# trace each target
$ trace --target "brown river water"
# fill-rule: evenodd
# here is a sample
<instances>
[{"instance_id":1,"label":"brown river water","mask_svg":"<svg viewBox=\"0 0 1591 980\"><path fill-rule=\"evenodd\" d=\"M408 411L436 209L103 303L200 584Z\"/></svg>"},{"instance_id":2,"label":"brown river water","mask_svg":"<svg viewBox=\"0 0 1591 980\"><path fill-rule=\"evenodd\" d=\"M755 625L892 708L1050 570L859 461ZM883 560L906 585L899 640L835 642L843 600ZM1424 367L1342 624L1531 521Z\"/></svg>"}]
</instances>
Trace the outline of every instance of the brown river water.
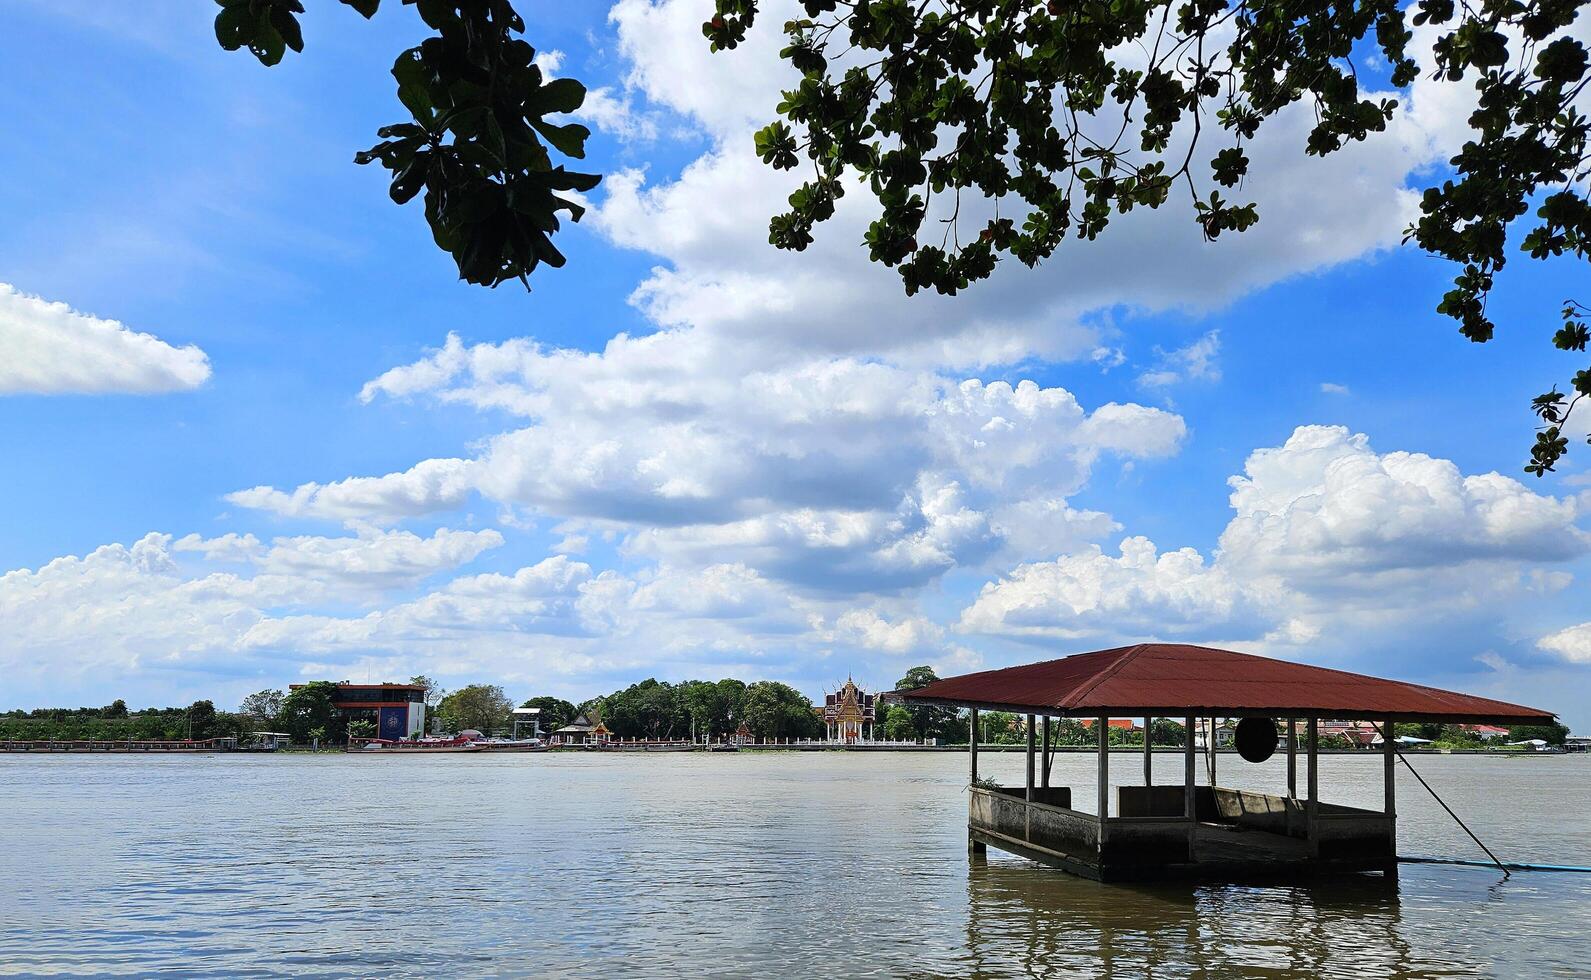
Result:
<instances>
[{"instance_id":1,"label":"brown river water","mask_svg":"<svg viewBox=\"0 0 1591 980\"><path fill-rule=\"evenodd\" d=\"M571 754L374 758L336 755L216 756L0 756L0 975L226 976L935 977L1591 977L1591 875L1406 865L1394 883L1369 875L1304 886L1098 885L998 853L970 861L965 848L965 754L745 753L733 754ZM1415 766L1505 860L1591 866L1591 756L1416 759ZM1399 850L1406 855L1479 858L1480 852L1407 774L1399 772ZM1322 799L1379 807L1382 763L1370 756L1323 756ZM1280 758L1255 767L1222 755L1219 783L1276 792L1285 777ZM1093 757L1060 755L1053 780L1092 800ZM1020 783L1022 756L983 754L981 773ZM1113 755L1114 780L1142 780L1139 756ZM1180 756L1156 757L1157 780L1180 781Z\"/></svg>"}]
</instances>

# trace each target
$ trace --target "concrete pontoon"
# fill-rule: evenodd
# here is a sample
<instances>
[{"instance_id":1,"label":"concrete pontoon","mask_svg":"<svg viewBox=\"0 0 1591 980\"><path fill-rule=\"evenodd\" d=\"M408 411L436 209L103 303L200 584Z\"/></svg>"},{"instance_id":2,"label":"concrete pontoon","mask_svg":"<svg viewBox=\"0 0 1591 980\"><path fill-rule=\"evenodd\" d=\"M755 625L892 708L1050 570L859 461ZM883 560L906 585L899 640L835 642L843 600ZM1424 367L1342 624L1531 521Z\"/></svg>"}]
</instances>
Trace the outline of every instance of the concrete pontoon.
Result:
<instances>
[{"instance_id":1,"label":"concrete pontoon","mask_svg":"<svg viewBox=\"0 0 1591 980\"><path fill-rule=\"evenodd\" d=\"M969 847L976 854L991 846L1100 881L1185 877L1221 880L1298 877L1337 872L1397 871L1394 722L1547 724L1555 717L1538 709L1389 680L1198 646L1155 643L1087 653L1046 662L949 678L900 695L903 702L971 708ZM1194 733L1201 718L1268 718L1282 722L1287 764L1286 797L1215 785L1197 785ZM1383 732L1384 804L1377 812L1322 801L1317 762L1321 719L1372 720ZM1093 813L1073 808L1072 788L1049 785L1053 717L1091 719L1096 736L1098 775ZM995 710L1026 715L1026 779L1021 787L996 786L978 778L978 711ZM1122 715L1144 718L1143 785L1110 787L1109 718ZM1184 724L1183 779L1179 786L1153 783L1151 733L1155 717ZM1305 760L1305 794L1298 793L1298 755Z\"/></svg>"}]
</instances>

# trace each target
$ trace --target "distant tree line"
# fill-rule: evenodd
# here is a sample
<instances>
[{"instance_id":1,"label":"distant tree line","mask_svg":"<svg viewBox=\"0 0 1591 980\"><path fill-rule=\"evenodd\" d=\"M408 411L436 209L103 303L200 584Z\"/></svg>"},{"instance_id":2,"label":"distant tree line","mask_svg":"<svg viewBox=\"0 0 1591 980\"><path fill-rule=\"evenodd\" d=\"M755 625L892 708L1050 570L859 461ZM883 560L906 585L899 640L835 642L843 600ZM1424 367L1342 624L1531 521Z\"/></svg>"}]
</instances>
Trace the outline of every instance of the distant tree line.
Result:
<instances>
[{"instance_id":1,"label":"distant tree line","mask_svg":"<svg viewBox=\"0 0 1591 980\"><path fill-rule=\"evenodd\" d=\"M240 735L247 727L246 720L237 713L217 711L211 700L199 700L186 707L153 707L132 711L121 698L104 707L46 708L0 712L0 740L181 740L191 737L196 740Z\"/></svg>"},{"instance_id":2,"label":"distant tree line","mask_svg":"<svg viewBox=\"0 0 1591 980\"><path fill-rule=\"evenodd\" d=\"M546 694L522 701L519 706L541 708L537 721L544 735L568 724L578 713L595 710L615 737L629 739L721 739L735 734L743 723L758 739L822 738L825 726L817 707L796 689L779 681L689 680L675 683L651 678L579 704ZM185 707L153 708L131 713L121 699L101 708L52 708L0 713L0 739L110 740L239 737L262 731L287 733L295 743L340 743L351 737L375 735L371 723L358 720L348 725L334 705L336 684L319 680L283 690L268 688L245 697L235 712L217 711L209 699ZM512 732L515 704L500 685L474 684L446 692L424 674L408 680L424 688L428 714L446 732L475 729L489 735ZM874 737L898 740L936 739L947 744L964 744L969 737L966 712L952 708L879 702L876 706ZM1022 741L1018 716L988 711L979 717L983 741ZM909 670L895 685L896 694L939 680L931 667L921 666Z\"/></svg>"},{"instance_id":3,"label":"distant tree line","mask_svg":"<svg viewBox=\"0 0 1591 980\"><path fill-rule=\"evenodd\" d=\"M1025 742L1026 734L1023 715L1008 712L986 711L979 714L980 742L994 744L1020 744ZM1097 746L1097 735L1092 724L1086 725L1076 718L1051 718L1051 744L1062 746ZM1153 745L1181 747L1185 744L1185 726L1168 718L1157 718L1153 720L1151 736ZM1144 745L1144 734L1141 728L1131 729L1107 727L1107 743L1112 746Z\"/></svg>"},{"instance_id":4,"label":"distant tree line","mask_svg":"<svg viewBox=\"0 0 1591 980\"><path fill-rule=\"evenodd\" d=\"M1479 734L1463 726L1432 723L1399 723L1394 726L1395 737L1410 736L1426 740L1439 747L1456 748L1479 748L1536 739L1558 746L1563 745L1570 733L1569 728L1561 724L1539 725L1519 725L1507 726L1508 734L1488 741L1481 738Z\"/></svg>"}]
</instances>

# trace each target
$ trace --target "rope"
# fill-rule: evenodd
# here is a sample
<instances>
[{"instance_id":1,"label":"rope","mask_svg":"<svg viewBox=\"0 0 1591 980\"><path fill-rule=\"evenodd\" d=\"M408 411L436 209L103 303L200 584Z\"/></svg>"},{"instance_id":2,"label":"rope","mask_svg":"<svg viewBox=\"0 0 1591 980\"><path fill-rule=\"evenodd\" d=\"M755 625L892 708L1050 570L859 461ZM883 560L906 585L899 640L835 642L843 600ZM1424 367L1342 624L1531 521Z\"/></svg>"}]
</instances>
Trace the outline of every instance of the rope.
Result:
<instances>
[{"instance_id":1,"label":"rope","mask_svg":"<svg viewBox=\"0 0 1591 980\"><path fill-rule=\"evenodd\" d=\"M1380 731L1384 742L1427 791L1486 854L1507 879L1510 875L1509 865L1505 865L1480 839L1448 805L1414 768L1407 758L1398 748L1390 732L1385 727L1372 722L1372 726ZM1474 865L1479 862L1466 862Z\"/></svg>"},{"instance_id":2,"label":"rope","mask_svg":"<svg viewBox=\"0 0 1591 980\"><path fill-rule=\"evenodd\" d=\"M1579 866L1509 863L1504 867L1508 870L1547 872L1591 873L1591 867ZM1494 867L1492 863L1470 860L1441 858L1399 856L1399 863L1454 865L1477 867Z\"/></svg>"}]
</instances>

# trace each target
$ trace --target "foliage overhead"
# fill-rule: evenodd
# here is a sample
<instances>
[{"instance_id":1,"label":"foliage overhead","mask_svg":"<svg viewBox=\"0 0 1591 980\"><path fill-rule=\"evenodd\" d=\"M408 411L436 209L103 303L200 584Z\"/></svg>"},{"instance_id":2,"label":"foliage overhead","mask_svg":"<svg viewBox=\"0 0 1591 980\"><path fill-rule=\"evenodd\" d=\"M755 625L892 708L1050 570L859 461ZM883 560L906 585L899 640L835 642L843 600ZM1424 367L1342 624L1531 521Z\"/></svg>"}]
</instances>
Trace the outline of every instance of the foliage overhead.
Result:
<instances>
[{"instance_id":1,"label":"foliage overhead","mask_svg":"<svg viewBox=\"0 0 1591 980\"><path fill-rule=\"evenodd\" d=\"M785 22L782 56L802 77L777 106L778 119L755 134L755 152L774 169L810 168L811 174L769 224L769 242L783 249L803 250L849 188L871 196L877 213L864 237L870 258L897 269L907 294L927 288L951 295L990 275L1004 256L1031 266L1052 255L1068 236L1093 241L1116 215L1182 198L1206 239L1250 228L1261 216L1241 190L1251 162L1246 150L1265 123L1297 103L1314 114L1303 152L1321 157L1385 129L1398 102L1362 88L1355 62L1381 58L1394 88L1407 88L1418 76L1411 27L1432 26L1432 78L1472 86L1478 95L1471 138L1450 162L1452 172L1424 190L1420 215L1405 239L1462 267L1436 309L1458 321L1461 334L1476 343L1491 339L1496 328L1485 307L1496 274L1507 263L1508 225L1535 207L1535 218L1516 245L1530 257L1589 256L1591 213L1586 197L1588 124L1575 103L1588 81L1586 46L1565 34L1583 0L1439 0L1293 3L1270 0L1122 0L1109 3L1030 0L800 0L806 16ZM701 28L715 51L738 46L758 19L759 0L716 0L716 12ZM1526 471L1549 472L1566 449L1561 425L1570 407L1554 389L1534 402L1545 423ZM1555 338L1558 348L1584 352L1587 333L1577 312ZM1576 398L1591 394L1591 370L1573 380Z\"/></svg>"},{"instance_id":2,"label":"foliage overhead","mask_svg":"<svg viewBox=\"0 0 1591 980\"><path fill-rule=\"evenodd\" d=\"M591 190L600 179L597 175L567 170L553 155L583 160L589 130L580 124L555 122L553 118L579 109L587 93L582 83L570 78L548 79L535 61L535 49L520 37L526 25L508 0L405 0L434 34L398 55L392 70L399 99L410 119L377 129L378 144L355 155L356 164L378 163L391 173L390 197L401 206L424 192L424 210L436 244L455 258L461 280L494 287L514 278L529 286L529 276L541 263L560 268L566 260L550 238L560 227L560 211L578 222L584 208L567 194ZM301 0L218 0L215 34L225 50L247 49L265 66L278 64L288 49L302 53L304 43L298 15L305 12ZM381 0L340 0L366 18L374 16Z\"/></svg>"}]
</instances>

